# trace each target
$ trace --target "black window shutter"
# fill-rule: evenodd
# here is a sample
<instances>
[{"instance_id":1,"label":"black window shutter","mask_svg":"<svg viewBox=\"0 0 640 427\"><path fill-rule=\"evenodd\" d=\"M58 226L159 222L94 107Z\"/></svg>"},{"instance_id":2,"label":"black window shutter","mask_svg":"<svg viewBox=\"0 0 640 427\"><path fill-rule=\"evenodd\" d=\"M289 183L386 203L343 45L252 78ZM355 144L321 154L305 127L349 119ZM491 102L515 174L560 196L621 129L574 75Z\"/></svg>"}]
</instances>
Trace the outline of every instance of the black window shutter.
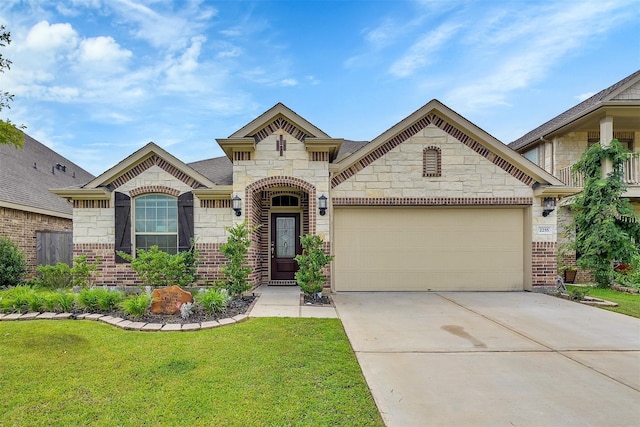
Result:
<instances>
[{"instance_id":1,"label":"black window shutter","mask_svg":"<svg viewBox=\"0 0 640 427\"><path fill-rule=\"evenodd\" d=\"M178 218L179 222L178 233L178 248L179 252L189 250L191 246L191 241L194 236L194 211L193 192L187 192L182 194L178 198Z\"/></svg>"},{"instance_id":2,"label":"black window shutter","mask_svg":"<svg viewBox=\"0 0 640 427\"><path fill-rule=\"evenodd\" d=\"M131 200L129 196L123 193L115 192L115 259L116 263L123 263L128 262L116 254L118 250L131 255Z\"/></svg>"}]
</instances>

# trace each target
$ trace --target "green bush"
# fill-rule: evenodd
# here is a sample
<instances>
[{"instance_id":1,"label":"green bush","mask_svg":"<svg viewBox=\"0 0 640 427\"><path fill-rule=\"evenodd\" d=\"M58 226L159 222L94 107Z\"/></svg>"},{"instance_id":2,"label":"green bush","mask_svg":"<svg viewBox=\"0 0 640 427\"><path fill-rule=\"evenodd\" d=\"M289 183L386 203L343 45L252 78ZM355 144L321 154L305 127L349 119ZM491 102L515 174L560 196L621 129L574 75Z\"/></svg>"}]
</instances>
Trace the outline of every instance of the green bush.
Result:
<instances>
[{"instance_id":1,"label":"green bush","mask_svg":"<svg viewBox=\"0 0 640 427\"><path fill-rule=\"evenodd\" d=\"M141 317L145 315L151 303L152 299L151 295L144 293L139 295L131 296L123 300L119 305L126 314L131 316L136 319Z\"/></svg>"},{"instance_id":2,"label":"green bush","mask_svg":"<svg viewBox=\"0 0 640 427\"><path fill-rule=\"evenodd\" d=\"M27 285L21 285L9 289L2 292L0 296L0 309L4 312L15 312L24 313L28 311L30 306L34 298L33 295L36 291L36 289Z\"/></svg>"},{"instance_id":3,"label":"green bush","mask_svg":"<svg viewBox=\"0 0 640 427\"><path fill-rule=\"evenodd\" d=\"M112 311L117 307L118 303L122 301L124 297L124 293L120 291L113 291L103 288L87 288L82 290L78 296L78 303L81 308L87 311L93 312L98 311Z\"/></svg>"},{"instance_id":4,"label":"green bush","mask_svg":"<svg viewBox=\"0 0 640 427\"><path fill-rule=\"evenodd\" d=\"M200 254L192 245L191 250L172 255L162 251L156 246L152 246L149 250L139 249L135 258L128 254L119 251L118 254L124 259L131 262L131 267L146 286L163 287L175 285L183 287L193 284L199 278L196 273L200 260Z\"/></svg>"},{"instance_id":5,"label":"green bush","mask_svg":"<svg viewBox=\"0 0 640 427\"><path fill-rule=\"evenodd\" d=\"M60 291L55 293L53 297L55 304L53 311L58 312L72 312L75 302L76 298L76 294L64 291Z\"/></svg>"},{"instance_id":6,"label":"green bush","mask_svg":"<svg viewBox=\"0 0 640 427\"><path fill-rule=\"evenodd\" d=\"M0 288L16 286L22 283L27 271L26 268L25 256L23 252L19 250L18 246L6 237L0 237Z\"/></svg>"},{"instance_id":7,"label":"green bush","mask_svg":"<svg viewBox=\"0 0 640 427\"><path fill-rule=\"evenodd\" d=\"M102 263L102 258L97 257L94 263L88 263L86 255L81 255L73 259L73 267L71 268L72 280L73 286L77 286L82 288L94 285L94 277L96 273L98 264Z\"/></svg>"},{"instance_id":8,"label":"green bush","mask_svg":"<svg viewBox=\"0 0 640 427\"><path fill-rule=\"evenodd\" d=\"M204 291L196 293L194 296L194 299L205 308L206 311L210 313L219 312L223 311L229 303L231 298L228 292L224 289L209 289Z\"/></svg>"},{"instance_id":9,"label":"green bush","mask_svg":"<svg viewBox=\"0 0 640 427\"><path fill-rule=\"evenodd\" d=\"M251 243L250 236L257 228L249 228L246 221L231 227L225 228L229 234L227 242L220 247L222 253L229 261L221 270L227 280L224 286L232 296L237 296L252 288L248 281L248 279L252 270L248 265L247 253Z\"/></svg>"},{"instance_id":10,"label":"green bush","mask_svg":"<svg viewBox=\"0 0 640 427\"><path fill-rule=\"evenodd\" d=\"M39 276L36 282L39 286L50 289L58 289L71 287L72 279L71 267L65 263L60 262L55 265L39 265L36 269Z\"/></svg>"},{"instance_id":11,"label":"green bush","mask_svg":"<svg viewBox=\"0 0 640 427\"><path fill-rule=\"evenodd\" d=\"M303 254L295 257L299 265L299 269L295 275L297 281L303 293L309 297L315 298L317 294L321 292L326 279L322 272L323 268L335 258L330 255L326 255L322 248L323 240L319 235L308 235L301 236L301 244L303 248Z\"/></svg>"}]
</instances>

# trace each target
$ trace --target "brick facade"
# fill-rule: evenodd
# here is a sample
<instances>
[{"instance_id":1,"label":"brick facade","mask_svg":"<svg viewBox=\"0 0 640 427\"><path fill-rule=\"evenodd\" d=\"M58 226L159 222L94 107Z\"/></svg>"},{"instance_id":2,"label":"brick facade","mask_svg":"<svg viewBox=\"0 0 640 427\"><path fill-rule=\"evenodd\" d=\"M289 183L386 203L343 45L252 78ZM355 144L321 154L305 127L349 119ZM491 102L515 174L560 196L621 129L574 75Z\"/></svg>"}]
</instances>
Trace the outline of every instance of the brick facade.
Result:
<instances>
[{"instance_id":1,"label":"brick facade","mask_svg":"<svg viewBox=\"0 0 640 427\"><path fill-rule=\"evenodd\" d=\"M0 230L2 230L2 235L10 239L25 253L27 270L29 277L35 275L37 262L36 251L36 231L72 231L73 227L72 220L68 219L19 210L4 207L0 207Z\"/></svg>"},{"instance_id":2,"label":"brick facade","mask_svg":"<svg viewBox=\"0 0 640 427\"><path fill-rule=\"evenodd\" d=\"M557 271L557 242L532 242L532 285L534 292L537 288L553 286L555 290Z\"/></svg>"}]
</instances>

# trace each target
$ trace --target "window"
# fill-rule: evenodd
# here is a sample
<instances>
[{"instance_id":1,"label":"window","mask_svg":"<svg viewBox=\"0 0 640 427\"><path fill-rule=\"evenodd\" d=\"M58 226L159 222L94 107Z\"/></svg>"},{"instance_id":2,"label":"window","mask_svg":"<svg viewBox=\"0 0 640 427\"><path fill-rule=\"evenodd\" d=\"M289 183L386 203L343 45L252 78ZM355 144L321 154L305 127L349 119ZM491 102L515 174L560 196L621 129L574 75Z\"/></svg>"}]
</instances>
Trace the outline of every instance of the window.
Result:
<instances>
[{"instance_id":1,"label":"window","mask_svg":"<svg viewBox=\"0 0 640 427\"><path fill-rule=\"evenodd\" d=\"M289 195L283 195L279 196L272 197L272 207L292 207L299 206L299 201L298 197Z\"/></svg>"},{"instance_id":2,"label":"window","mask_svg":"<svg viewBox=\"0 0 640 427\"><path fill-rule=\"evenodd\" d=\"M170 196L158 194L153 194L138 197L134 200L135 232L135 249L148 249L152 246L158 246L160 250L172 254L177 253L178 247L178 212L177 199Z\"/></svg>"},{"instance_id":3,"label":"window","mask_svg":"<svg viewBox=\"0 0 640 427\"><path fill-rule=\"evenodd\" d=\"M423 150L423 177L437 177L441 176L441 152L440 148L436 147L428 147Z\"/></svg>"},{"instance_id":4,"label":"window","mask_svg":"<svg viewBox=\"0 0 640 427\"><path fill-rule=\"evenodd\" d=\"M533 163L537 165L539 161L538 151L539 151L538 147L535 147L535 148L525 152L523 155L524 157Z\"/></svg>"},{"instance_id":5,"label":"window","mask_svg":"<svg viewBox=\"0 0 640 427\"><path fill-rule=\"evenodd\" d=\"M133 205L130 195L116 191L114 196L115 232L115 259L116 263L128 262L118 255L119 251L132 255L132 243L135 241L135 247L146 249L154 245L158 245L160 249L172 254L189 250L194 239L194 201L192 192L181 193L177 198L168 195L158 194L147 194L135 198Z\"/></svg>"}]
</instances>

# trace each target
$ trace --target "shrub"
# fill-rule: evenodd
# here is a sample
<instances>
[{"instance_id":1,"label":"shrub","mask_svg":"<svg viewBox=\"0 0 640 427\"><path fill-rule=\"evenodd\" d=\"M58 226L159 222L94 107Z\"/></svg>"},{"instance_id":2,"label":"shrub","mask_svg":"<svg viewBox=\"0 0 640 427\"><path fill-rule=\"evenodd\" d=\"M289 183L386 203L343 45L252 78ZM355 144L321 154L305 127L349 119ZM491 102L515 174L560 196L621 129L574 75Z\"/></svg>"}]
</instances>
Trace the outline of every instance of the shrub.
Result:
<instances>
[{"instance_id":1,"label":"shrub","mask_svg":"<svg viewBox=\"0 0 640 427\"><path fill-rule=\"evenodd\" d=\"M299 265L299 269L295 275L297 281L303 293L308 296L314 298L321 292L326 279L322 272L323 268L335 258L330 255L326 255L322 248L323 240L319 235L308 235L301 236L301 244L303 248L303 254L295 257Z\"/></svg>"},{"instance_id":2,"label":"shrub","mask_svg":"<svg viewBox=\"0 0 640 427\"><path fill-rule=\"evenodd\" d=\"M39 286L50 289L57 289L70 287L72 283L71 267L65 263L59 262L55 265L41 265L36 268L39 278L35 281Z\"/></svg>"},{"instance_id":3,"label":"shrub","mask_svg":"<svg viewBox=\"0 0 640 427\"><path fill-rule=\"evenodd\" d=\"M0 298L0 309L5 312L18 312L23 313L28 311L33 299L32 295L36 292L35 288L27 285L20 285L7 290L3 292Z\"/></svg>"},{"instance_id":4,"label":"shrub","mask_svg":"<svg viewBox=\"0 0 640 427\"><path fill-rule=\"evenodd\" d=\"M119 302L123 300L124 293L120 291L113 291L103 288L86 288L81 291L78 297L78 303L80 307L87 311L111 311L116 308Z\"/></svg>"},{"instance_id":5,"label":"shrub","mask_svg":"<svg viewBox=\"0 0 640 427\"><path fill-rule=\"evenodd\" d=\"M210 313L221 312L226 308L230 301L230 297L228 291L225 289L210 289L205 291L199 292L194 295L194 299L206 309L204 310Z\"/></svg>"},{"instance_id":6,"label":"shrub","mask_svg":"<svg viewBox=\"0 0 640 427\"><path fill-rule=\"evenodd\" d=\"M197 267L200 262L200 253L195 249L192 243L191 250L172 255L162 251L156 246L152 246L149 250L139 249L135 258L128 254L119 251L118 254L124 259L130 262L132 268L145 285L156 287L162 287L174 285L185 287L198 280Z\"/></svg>"},{"instance_id":7,"label":"shrub","mask_svg":"<svg viewBox=\"0 0 640 427\"><path fill-rule=\"evenodd\" d=\"M74 286L78 286L83 288L88 286L92 286L94 282L94 277L96 273L98 264L102 263L102 258L96 258L95 263L87 263L87 255L81 255L73 259L73 267L71 268L72 282Z\"/></svg>"},{"instance_id":8,"label":"shrub","mask_svg":"<svg viewBox=\"0 0 640 427\"><path fill-rule=\"evenodd\" d=\"M67 313L72 311L75 303L76 298L76 294L63 291L55 292L53 299L55 302L55 306L53 311L60 312L67 312Z\"/></svg>"},{"instance_id":9,"label":"shrub","mask_svg":"<svg viewBox=\"0 0 640 427\"><path fill-rule=\"evenodd\" d=\"M142 293L142 294L129 297L124 300L120 303L120 306L126 314L131 316L136 319L141 317L145 315L151 303L152 299L150 295L146 293Z\"/></svg>"},{"instance_id":10,"label":"shrub","mask_svg":"<svg viewBox=\"0 0 640 427\"><path fill-rule=\"evenodd\" d=\"M222 253L229 261L221 270L228 280L224 286L232 296L237 296L252 288L247 279L252 270L248 265L247 254L251 243L249 235L258 228L249 228L246 221L231 227L225 228L229 234L227 242L220 247Z\"/></svg>"},{"instance_id":11,"label":"shrub","mask_svg":"<svg viewBox=\"0 0 640 427\"><path fill-rule=\"evenodd\" d=\"M27 271L26 268L25 256L23 252L19 250L18 246L6 237L0 237L0 288L5 287L17 286L22 283Z\"/></svg>"}]
</instances>

